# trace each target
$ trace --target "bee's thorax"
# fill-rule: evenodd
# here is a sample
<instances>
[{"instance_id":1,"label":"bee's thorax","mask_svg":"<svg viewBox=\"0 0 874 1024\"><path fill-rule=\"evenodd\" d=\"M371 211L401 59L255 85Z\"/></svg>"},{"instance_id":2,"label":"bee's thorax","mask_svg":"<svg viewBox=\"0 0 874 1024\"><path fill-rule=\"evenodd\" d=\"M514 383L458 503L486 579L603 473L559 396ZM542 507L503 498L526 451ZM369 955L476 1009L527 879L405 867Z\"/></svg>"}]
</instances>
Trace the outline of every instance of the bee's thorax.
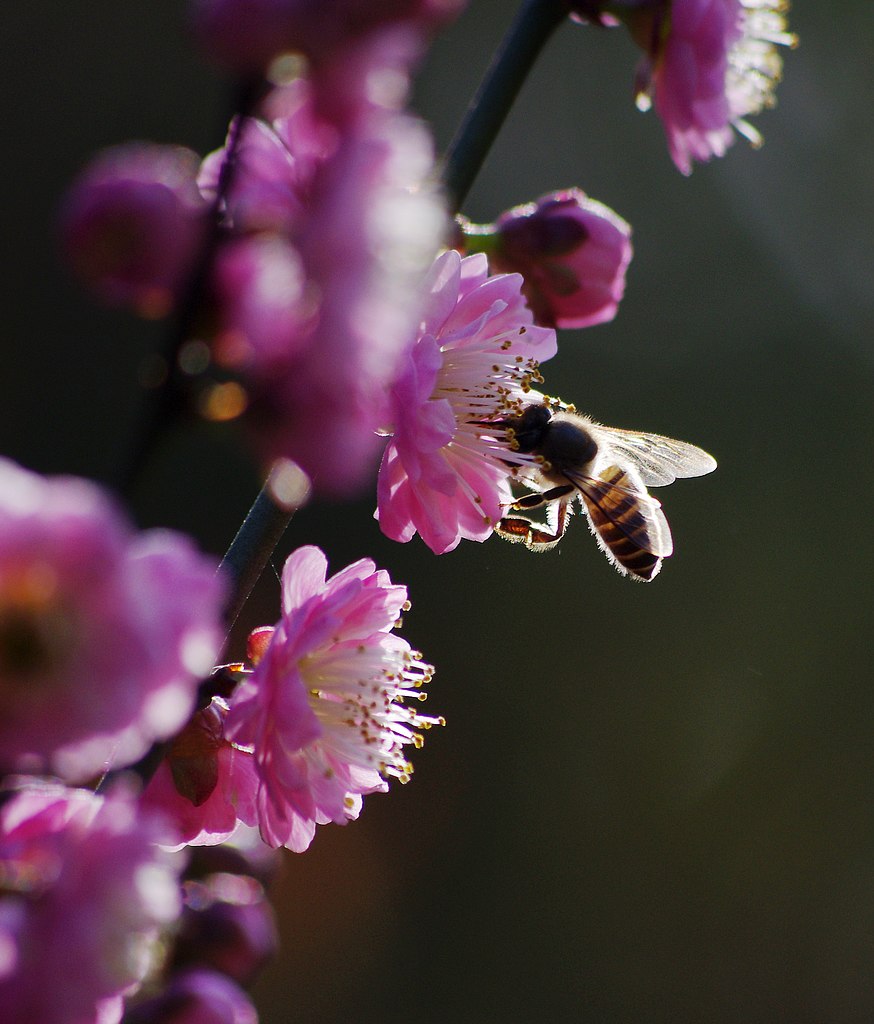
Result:
<instances>
[{"instance_id":1,"label":"bee's thorax","mask_svg":"<svg viewBox=\"0 0 874 1024\"><path fill-rule=\"evenodd\" d=\"M586 428L583 420L560 413L552 418L542 437L538 452L549 465L542 471L545 477L556 482L563 480L570 471L578 475L588 475L592 464L598 453L598 445L591 433Z\"/></svg>"}]
</instances>

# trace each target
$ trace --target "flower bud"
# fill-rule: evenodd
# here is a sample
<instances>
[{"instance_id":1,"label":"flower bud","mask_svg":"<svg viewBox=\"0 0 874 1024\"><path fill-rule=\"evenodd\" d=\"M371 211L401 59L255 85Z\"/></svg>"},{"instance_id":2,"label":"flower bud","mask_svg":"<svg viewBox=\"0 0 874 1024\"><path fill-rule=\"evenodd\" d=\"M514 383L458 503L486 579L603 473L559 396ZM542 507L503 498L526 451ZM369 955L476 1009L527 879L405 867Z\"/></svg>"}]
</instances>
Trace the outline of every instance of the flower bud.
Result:
<instances>
[{"instance_id":1,"label":"flower bud","mask_svg":"<svg viewBox=\"0 0 874 1024\"><path fill-rule=\"evenodd\" d=\"M275 631L274 627L265 626L254 629L250 634L247 640L247 656L249 660L253 665L257 665L263 656Z\"/></svg>"},{"instance_id":2,"label":"flower bud","mask_svg":"<svg viewBox=\"0 0 874 1024\"><path fill-rule=\"evenodd\" d=\"M186 967L205 967L218 971L243 986L251 984L260 970L276 952L278 941L273 914L262 887L254 878L223 873L210 876L202 882L189 881L184 884L185 906L170 965L175 969Z\"/></svg>"},{"instance_id":3,"label":"flower bud","mask_svg":"<svg viewBox=\"0 0 874 1024\"><path fill-rule=\"evenodd\" d=\"M493 226L462 225L467 251L487 251L492 272L520 273L524 278L523 292L538 324L551 327L580 328L612 320L624 292L626 269L631 258L630 226L609 208L589 198L578 188L545 195L536 202L518 206L502 214Z\"/></svg>"},{"instance_id":4,"label":"flower bud","mask_svg":"<svg viewBox=\"0 0 874 1024\"><path fill-rule=\"evenodd\" d=\"M187 971L175 977L164 992L132 1009L125 1016L123 1024L257 1024L258 1017L254 1007L244 992L234 982L219 974L205 970Z\"/></svg>"},{"instance_id":5,"label":"flower bud","mask_svg":"<svg viewBox=\"0 0 874 1024\"><path fill-rule=\"evenodd\" d=\"M197 156L186 148L143 143L132 143L105 150L87 167L68 192L61 213L61 243L75 274L107 305L128 306L144 317L157 318L167 314L184 283L200 246L208 208L195 183L199 164Z\"/></svg>"}]
</instances>

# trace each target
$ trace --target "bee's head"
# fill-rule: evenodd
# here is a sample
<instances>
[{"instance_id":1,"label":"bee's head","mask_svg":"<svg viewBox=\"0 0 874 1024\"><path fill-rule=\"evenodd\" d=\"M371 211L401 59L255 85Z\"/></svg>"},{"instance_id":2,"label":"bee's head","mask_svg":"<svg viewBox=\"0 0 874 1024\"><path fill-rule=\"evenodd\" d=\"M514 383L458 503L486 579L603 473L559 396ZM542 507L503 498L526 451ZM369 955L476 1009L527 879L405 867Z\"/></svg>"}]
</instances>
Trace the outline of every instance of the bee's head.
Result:
<instances>
[{"instance_id":1,"label":"bee's head","mask_svg":"<svg viewBox=\"0 0 874 1024\"><path fill-rule=\"evenodd\" d=\"M527 406L521 415L507 421L508 428L512 429L516 450L526 454L538 449L542 444L545 432L553 414L545 404Z\"/></svg>"}]
</instances>

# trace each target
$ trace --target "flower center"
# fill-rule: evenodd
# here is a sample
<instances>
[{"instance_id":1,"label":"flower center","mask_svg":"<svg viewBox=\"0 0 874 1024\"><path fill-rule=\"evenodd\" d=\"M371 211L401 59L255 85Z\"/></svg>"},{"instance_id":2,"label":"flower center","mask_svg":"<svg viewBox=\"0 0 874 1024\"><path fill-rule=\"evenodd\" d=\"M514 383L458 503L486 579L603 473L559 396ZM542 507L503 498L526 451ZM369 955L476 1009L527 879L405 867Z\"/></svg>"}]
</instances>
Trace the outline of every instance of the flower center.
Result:
<instances>
[{"instance_id":1,"label":"flower center","mask_svg":"<svg viewBox=\"0 0 874 1024\"><path fill-rule=\"evenodd\" d=\"M74 618L60 595L54 568L45 564L32 564L7 575L0 583L0 680L9 685L29 683L66 661L75 642Z\"/></svg>"},{"instance_id":2,"label":"flower center","mask_svg":"<svg viewBox=\"0 0 874 1024\"><path fill-rule=\"evenodd\" d=\"M383 643L350 645L339 658L335 655L322 659L314 659L307 674L311 708L324 729L324 744L343 762L378 771L383 777L393 776L404 783L413 769L402 750L407 745L421 747L423 738L420 732L442 722L441 718L419 715L412 705L425 699L423 688L430 680L434 668L422 661L420 653L409 649L407 645L390 636Z\"/></svg>"}]
</instances>

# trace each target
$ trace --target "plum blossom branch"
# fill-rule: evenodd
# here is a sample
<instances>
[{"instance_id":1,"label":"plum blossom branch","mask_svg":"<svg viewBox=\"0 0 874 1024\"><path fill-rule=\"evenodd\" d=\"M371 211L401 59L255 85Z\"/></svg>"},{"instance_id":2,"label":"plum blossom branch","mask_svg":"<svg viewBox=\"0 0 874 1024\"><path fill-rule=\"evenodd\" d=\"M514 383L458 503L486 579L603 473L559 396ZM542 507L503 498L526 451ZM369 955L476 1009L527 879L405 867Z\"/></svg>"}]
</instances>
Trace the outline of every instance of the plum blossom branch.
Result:
<instances>
[{"instance_id":1,"label":"plum blossom branch","mask_svg":"<svg viewBox=\"0 0 874 1024\"><path fill-rule=\"evenodd\" d=\"M290 462L280 462L275 465L245 518L219 566L218 574L230 580L230 596L225 607L226 643L229 633L295 512L309 497L309 481L300 469ZM225 668L205 678L198 689L197 708L205 708L215 696L228 697L235 684ZM154 744L140 760L129 768L146 784L150 781L172 745L172 741L162 741Z\"/></svg>"},{"instance_id":2,"label":"plum blossom branch","mask_svg":"<svg viewBox=\"0 0 874 1024\"><path fill-rule=\"evenodd\" d=\"M309 482L301 470L291 462L281 462L276 464L239 529L221 563L220 570L232 576L232 595L226 610L226 622L228 630L232 627L296 510L305 503L309 495Z\"/></svg>"},{"instance_id":3,"label":"plum blossom branch","mask_svg":"<svg viewBox=\"0 0 874 1024\"><path fill-rule=\"evenodd\" d=\"M525 0L494 58L446 154L444 161L444 179L451 207L456 213L463 203L511 107L536 59L555 29L568 13L566 5L559 0Z\"/></svg>"},{"instance_id":4,"label":"plum blossom branch","mask_svg":"<svg viewBox=\"0 0 874 1024\"><path fill-rule=\"evenodd\" d=\"M260 77L250 77L240 81L235 91L232 108L235 113L225 158L222 164L216 190L207 218L207 229L200 253L184 289L162 352L164 379L149 395L133 445L118 474L115 484L120 494L129 496L158 439L182 409L177 363L177 357L182 347L190 338L202 310L203 301L222 230L222 211L234 180L237 167L237 155L244 118L251 114L262 97L266 85Z\"/></svg>"}]
</instances>

